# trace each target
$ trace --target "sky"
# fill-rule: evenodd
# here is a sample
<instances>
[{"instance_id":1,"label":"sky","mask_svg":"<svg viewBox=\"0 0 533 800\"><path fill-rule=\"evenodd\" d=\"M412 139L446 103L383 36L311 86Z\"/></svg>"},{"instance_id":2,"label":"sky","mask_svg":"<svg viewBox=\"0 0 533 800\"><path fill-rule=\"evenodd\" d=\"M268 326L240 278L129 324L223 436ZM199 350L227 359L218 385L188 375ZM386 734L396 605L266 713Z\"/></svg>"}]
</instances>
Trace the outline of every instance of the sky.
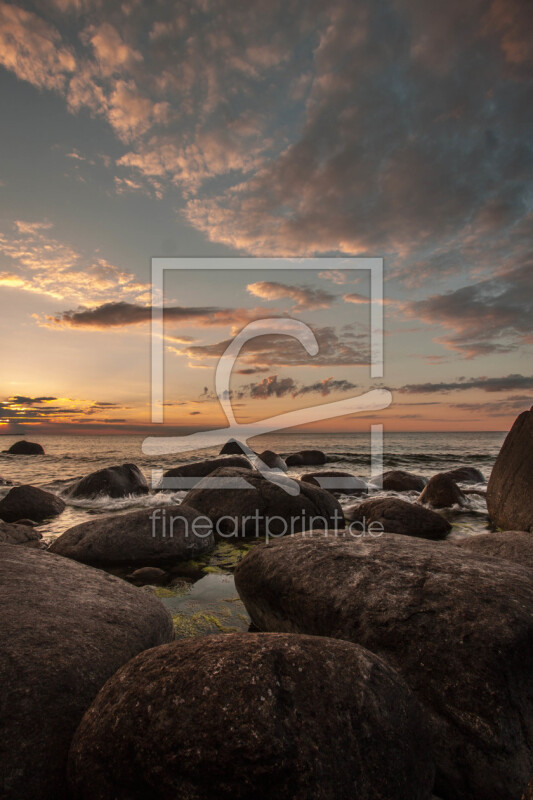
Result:
<instances>
[{"instance_id":1,"label":"sky","mask_svg":"<svg viewBox=\"0 0 533 800\"><path fill-rule=\"evenodd\" d=\"M0 2L0 325L3 337L0 432L63 433L131 433L151 430L151 258L174 257L190 268L168 273L163 294L165 393L163 430L192 431L226 424L214 385L215 365L234 335L256 318L279 319L279 333L250 340L235 363L229 395L238 421L259 420L278 413L359 395L379 386L392 391L392 406L373 415L353 414L316 425L315 429L350 432L382 422L387 430L506 430L533 399L533 268L531 255L533 132L532 72L533 4L522 0L478 0L429 3L425 0L282 0L194 0L187 2L72 0ZM384 258L384 376L371 378L369 332L372 301L368 275L346 269L352 257ZM285 317L306 322L317 337L318 353L313 357L282 331ZM287 259L285 269L231 270L231 264L244 257ZM296 270L294 262L321 257L323 266ZM228 258L228 270L210 270L210 258Z\"/></svg>"}]
</instances>

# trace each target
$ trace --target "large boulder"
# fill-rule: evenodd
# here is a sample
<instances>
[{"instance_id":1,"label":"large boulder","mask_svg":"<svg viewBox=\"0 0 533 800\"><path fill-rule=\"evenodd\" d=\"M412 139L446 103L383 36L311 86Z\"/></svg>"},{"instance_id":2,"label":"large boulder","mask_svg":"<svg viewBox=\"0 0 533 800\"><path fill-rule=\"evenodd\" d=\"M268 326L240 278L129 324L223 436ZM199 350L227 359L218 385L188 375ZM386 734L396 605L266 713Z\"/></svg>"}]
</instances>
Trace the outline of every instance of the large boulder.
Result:
<instances>
[{"instance_id":1,"label":"large boulder","mask_svg":"<svg viewBox=\"0 0 533 800\"><path fill-rule=\"evenodd\" d=\"M235 576L236 587L255 625L261 630L326 635L358 643L395 665L424 704L430 720L438 775L434 793L445 800L517 800L525 789L533 768L533 577L529 568L466 552L448 543L436 543L389 534L377 538L313 532L286 538L255 547L237 566Z\"/></svg>"},{"instance_id":2,"label":"large boulder","mask_svg":"<svg viewBox=\"0 0 533 800\"><path fill-rule=\"evenodd\" d=\"M103 516L74 526L54 540L50 546L50 552L88 564L99 565L134 564L149 566L191 559L212 549L214 545L211 521L193 509L181 505L152 509L144 509L119 515Z\"/></svg>"},{"instance_id":3,"label":"large boulder","mask_svg":"<svg viewBox=\"0 0 533 800\"><path fill-rule=\"evenodd\" d=\"M15 522L21 519L29 519L39 523L62 513L66 506L62 499L51 493L30 485L23 485L12 488L0 502L0 519L6 522Z\"/></svg>"},{"instance_id":4,"label":"large boulder","mask_svg":"<svg viewBox=\"0 0 533 800\"><path fill-rule=\"evenodd\" d=\"M308 473L301 476L302 482L318 486L334 494L361 495L368 493L368 488L365 482L361 479L347 472L332 470L321 471Z\"/></svg>"},{"instance_id":5,"label":"large boulder","mask_svg":"<svg viewBox=\"0 0 533 800\"><path fill-rule=\"evenodd\" d=\"M287 470L287 466L285 462L280 455L270 450L266 450L256 456L270 469L277 469L286 472Z\"/></svg>"},{"instance_id":6,"label":"large boulder","mask_svg":"<svg viewBox=\"0 0 533 800\"><path fill-rule=\"evenodd\" d=\"M430 800L434 771L420 708L403 682L385 662L355 644L317 637L250 633L189 639L155 648L136 657L108 681L84 717L74 737L69 756L69 780L73 800L132 800L136 798L187 800L194 798L225 800L292 800L378 798L389 800Z\"/></svg>"},{"instance_id":7,"label":"large boulder","mask_svg":"<svg viewBox=\"0 0 533 800\"><path fill-rule=\"evenodd\" d=\"M68 491L68 495L73 498L92 498L100 495L104 495L114 498L118 498L130 495L140 495L149 493L149 487L143 474L135 464L127 463L119 466L114 466L99 470L88 475L75 483Z\"/></svg>"},{"instance_id":8,"label":"large boulder","mask_svg":"<svg viewBox=\"0 0 533 800\"><path fill-rule=\"evenodd\" d=\"M192 488L203 478L208 476L218 469L225 467L234 467L251 470L253 468L249 460L244 455L233 455L184 464L166 471L163 475L160 488L176 490L177 489L187 490Z\"/></svg>"},{"instance_id":9,"label":"large boulder","mask_svg":"<svg viewBox=\"0 0 533 800\"><path fill-rule=\"evenodd\" d=\"M452 540L453 544L464 549L481 555L490 556L517 563L531 568L533 564L533 533L520 531L506 531L471 535L459 540Z\"/></svg>"},{"instance_id":10,"label":"large boulder","mask_svg":"<svg viewBox=\"0 0 533 800\"><path fill-rule=\"evenodd\" d=\"M31 455L44 454L44 448L40 444L23 440L21 440L13 444L6 452L10 454L23 455Z\"/></svg>"},{"instance_id":11,"label":"large boulder","mask_svg":"<svg viewBox=\"0 0 533 800\"><path fill-rule=\"evenodd\" d=\"M401 470L390 470L371 478L371 482L379 486L384 490L401 492L408 491L420 491L424 488L426 481L423 477L418 475Z\"/></svg>"},{"instance_id":12,"label":"large boulder","mask_svg":"<svg viewBox=\"0 0 533 800\"><path fill-rule=\"evenodd\" d=\"M37 531L31 526L24 524L8 524L0 521L0 544L23 545L29 547L33 547L42 548L42 534Z\"/></svg>"},{"instance_id":13,"label":"large boulder","mask_svg":"<svg viewBox=\"0 0 533 800\"><path fill-rule=\"evenodd\" d=\"M219 455L240 455L245 454L246 450L244 445L239 441L234 439L229 439L223 446L220 451Z\"/></svg>"},{"instance_id":14,"label":"large boulder","mask_svg":"<svg viewBox=\"0 0 533 800\"><path fill-rule=\"evenodd\" d=\"M439 473L431 477L418 498L417 502L437 508L445 508L457 505L461 506L465 504L466 498L453 479L444 473Z\"/></svg>"},{"instance_id":15,"label":"large boulder","mask_svg":"<svg viewBox=\"0 0 533 800\"><path fill-rule=\"evenodd\" d=\"M437 540L445 538L451 529L450 523L440 514L416 504L405 501L395 497L381 497L368 499L357 505L345 510L346 518L353 524L351 529L368 530L371 524L374 533L379 531Z\"/></svg>"},{"instance_id":16,"label":"large boulder","mask_svg":"<svg viewBox=\"0 0 533 800\"><path fill-rule=\"evenodd\" d=\"M66 762L71 739L83 715L104 683L121 666L141 651L172 640L174 635L171 616L158 599L110 575L47 553L3 544L0 548L0 602L2 610L2 623L0 627L0 794L3 800L63 800L67 796L66 779Z\"/></svg>"},{"instance_id":17,"label":"large boulder","mask_svg":"<svg viewBox=\"0 0 533 800\"><path fill-rule=\"evenodd\" d=\"M447 471L443 473L451 478L458 483L476 484L485 482L485 478L479 469L472 467L463 466Z\"/></svg>"},{"instance_id":18,"label":"large boulder","mask_svg":"<svg viewBox=\"0 0 533 800\"><path fill-rule=\"evenodd\" d=\"M487 504L489 515L494 524L503 529L529 531L533 529L533 409L524 412L516 419L503 444L492 470L487 489Z\"/></svg>"},{"instance_id":19,"label":"large boulder","mask_svg":"<svg viewBox=\"0 0 533 800\"><path fill-rule=\"evenodd\" d=\"M304 466L319 466L325 464L327 460L326 454L319 450L304 450L288 456L285 460L287 467Z\"/></svg>"},{"instance_id":20,"label":"large boulder","mask_svg":"<svg viewBox=\"0 0 533 800\"><path fill-rule=\"evenodd\" d=\"M329 493L317 487L281 476L276 483L266 479L261 473L235 468L224 468L215 471L206 482L202 481L185 496L183 506L191 506L212 519L215 525L215 536L226 538L252 536L277 536L308 529L323 529L344 527L344 516L338 501ZM212 486L214 478L224 479L229 485ZM298 494L289 494L282 485L298 488ZM245 480L248 487L241 488Z\"/></svg>"}]
</instances>

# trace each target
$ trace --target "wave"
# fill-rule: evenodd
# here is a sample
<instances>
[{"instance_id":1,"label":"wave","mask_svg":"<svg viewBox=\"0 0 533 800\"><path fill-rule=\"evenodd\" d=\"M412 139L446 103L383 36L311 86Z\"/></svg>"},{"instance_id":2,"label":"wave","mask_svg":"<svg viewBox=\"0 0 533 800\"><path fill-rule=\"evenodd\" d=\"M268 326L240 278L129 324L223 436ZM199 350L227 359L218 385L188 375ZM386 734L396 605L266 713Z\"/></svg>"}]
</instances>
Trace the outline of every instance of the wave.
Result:
<instances>
[{"instance_id":1,"label":"wave","mask_svg":"<svg viewBox=\"0 0 533 800\"><path fill-rule=\"evenodd\" d=\"M172 492L174 493L162 492L144 495L129 495L119 498L113 498L107 495L99 495L93 498L75 498L63 497L64 502L69 506L75 508L98 512L114 512L136 508L146 508L179 505L183 499L186 493L185 491Z\"/></svg>"}]
</instances>

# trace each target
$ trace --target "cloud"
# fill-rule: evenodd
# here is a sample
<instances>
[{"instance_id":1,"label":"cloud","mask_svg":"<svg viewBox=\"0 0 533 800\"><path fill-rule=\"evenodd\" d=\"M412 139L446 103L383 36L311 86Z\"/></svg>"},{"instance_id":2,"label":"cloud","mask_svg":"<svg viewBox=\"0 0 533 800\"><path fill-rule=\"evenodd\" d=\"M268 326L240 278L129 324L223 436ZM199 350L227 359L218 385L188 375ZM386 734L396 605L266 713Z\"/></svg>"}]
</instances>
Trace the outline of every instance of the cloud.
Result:
<instances>
[{"instance_id":1,"label":"cloud","mask_svg":"<svg viewBox=\"0 0 533 800\"><path fill-rule=\"evenodd\" d=\"M134 274L120 268L99 257L94 260L85 256L66 243L57 240L49 232L53 225L47 221L28 221L16 220L11 231L0 233L0 253L11 260L16 271L0 271L0 285L50 297L59 300L67 299L79 302L100 301L112 292L119 296L140 300L149 296L151 286L140 282Z\"/></svg>"},{"instance_id":2,"label":"cloud","mask_svg":"<svg viewBox=\"0 0 533 800\"><path fill-rule=\"evenodd\" d=\"M66 327L101 329L143 324L152 321L152 307L123 301L105 303L91 308L83 307L46 316L46 324L52 326L58 325ZM251 321L264 316L264 310L240 308L221 308L213 306L193 307L170 306L163 309L163 320L170 325L180 323L189 323L199 327L228 326L238 329ZM174 342L187 344L192 341L191 337L171 334L167 338ZM179 354L183 351L175 349Z\"/></svg>"},{"instance_id":3,"label":"cloud","mask_svg":"<svg viewBox=\"0 0 533 800\"><path fill-rule=\"evenodd\" d=\"M335 299L335 295L320 289L315 289L303 286L293 286L275 282L268 282L264 281L250 284L246 287L249 293L264 300L270 301L287 298L294 302L292 312L298 312L306 310L312 310L328 308Z\"/></svg>"},{"instance_id":4,"label":"cloud","mask_svg":"<svg viewBox=\"0 0 533 800\"><path fill-rule=\"evenodd\" d=\"M82 35L84 41L92 46L101 74L107 76L117 73L121 74L143 60L143 56L140 51L125 43L118 31L107 21L97 26L93 25L87 28Z\"/></svg>"},{"instance_id":5,"label":"cloud","mask_svg":"<svg viewBox=\"0 0 533 800\"><path fill-rule=\"evenodd\" d=\"M407 384L395 390L401 393L413 394L444 393L476 389L491 393L533 389L533 376L525 376L521 374L512 374L502 377L463 378L450 382L429 382L421 384Z\"/></svg>"},{"instance_id":6,"label":"cloud","mask_svg":"<svg viewBox=\"0 0 533 800\"><path fill-rule=\"evenodd\" d=\"M108 412L113 408L124 408L114 403L97 403L85 400L53 397L36 397L16 395L0 402L0 422L5 424L11 422L21 423L28 422L37 422L41 423L52 422L59 420L68 421L75 421L76 416L96 418L94 422L102 422L107 421L97 416L101 413ZM112 422L123 422L126 420L112 419Z\"/></svg>"},{"instance_id":7,"label":"cloud","mask_svg":"<svg viewBox=\"0 0 533 800\"><path fill-rule=\"evenodd\" d=\"M350 303L357 304L362 304L369 303L369 298L363 295L356 293L351 293L343 296L343 300Z\"/></svg>"},{"instance_id":8,"label":"cloud","mask_svg":"<svg viewBox=\"0 0 533 800\"><path fill-rule=\"evenodd\" d=\"M533 284L531 280L532 263L527 259L523 264L496 276L446 293L433 295L425 299L403 303L400 307L406 316L422 320L430 324L438 324L454 332L438 339L444 346L469 358L496 353L505 353L514 350L517 346L533 342L533 332L531 322L533 315Z\"/></svg>"},{"instance_id":9,"label":"cloud","mask_svg":"<svg viewBox=\"0 0 533 800\"><path fill-rule=\"evenodd\" d=\"M317 367L354 366L368 366L370 359L367 334L353 333L349 336L343 333L342 339L332 326L312 327L319 347L317 356L309 356L300 343L292 337L272 334L259 336L247 342L240 351L239 357L241 364L255 368L260 367L304 366ZM211 345L194 345L185 349L183 353L193 360L202 360L206 358L219 358L233 340L227 339Z\"/></svg>"},{"instance_id":10,"label":"cloud","mask_svg":"<svg viewBox=\"0 0 533 800\"><path fill-rule=\"evenodd\" d=\"M57 30L35 14L17 6L1 2L0 7L0 64L16 74L18 78L41 88L60 90L65 86L68 75L74 72L76 63L72 49L61 44L61 36Z\"/></svg>"},{"instance_id":11,"label":"cloud","mask_svg":"<svg viewBox=\"0 0 533 800\"><path fill-rule=\"evenodd\" d=\"M258 382L243 385L234 390L230 391L228 396L233 399L242 399L246 397L253 399L265 399L273 397L279 398L289 396L293 398L310 394L317 394L324 396L334 393L341 393L355 389L357 385L345 379L335 379L331 377L309 384L302 384L289 377L281 377L275 374L267 377ZM208 399L216 399L216 394L211 393L206 386L201 396Z\"/></svg>"}]
</instances>

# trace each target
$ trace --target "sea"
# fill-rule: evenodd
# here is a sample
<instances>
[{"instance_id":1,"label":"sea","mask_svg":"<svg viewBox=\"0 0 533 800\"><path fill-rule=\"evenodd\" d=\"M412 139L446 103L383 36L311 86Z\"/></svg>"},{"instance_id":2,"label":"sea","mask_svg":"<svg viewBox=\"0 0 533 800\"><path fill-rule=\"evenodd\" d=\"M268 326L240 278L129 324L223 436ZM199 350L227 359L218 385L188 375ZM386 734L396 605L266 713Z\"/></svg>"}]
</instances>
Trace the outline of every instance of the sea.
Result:
<instances>
[{"instance_id":1,"label":"sea","mask_svg":"<svg viewBox=\"0 0 533 800\"><path fill-rule=\"evenodd\" d=\"M290 469L288 473L292 478L317 469L340 469L367 480L381 471L399 469L418 474L428 479L436 473L460 466L478 467L486 481L467 488L479 490L481 494L469 494L467 507L454 507L441 511L453 525L449 538L474 535L491 530L483 493L493 465L505 437L506 432L408 432L384 434L382 451L373 445L367 433L318 433L284 432L280 434L267 434L250 441L249 445L257 452L272 450L284 457L299 450L316 449L324 451L328 461L327 466ZM217 456L219 449L209 449L181 455L147 456L142 453L142 435L44 435L23 437L42 443L45 456L23 456L0 452L0 476L17 484L31 484L62 496L68 506L61 515L38 528L47 543L74 525L93 519L95 515L121 514L141 508L180 504L186 492L152 492L148 495L115 499L104 496L93 499L72 499L63 494L75 480L99 469L124 463L135 463L144 473L150 486L156 485L163 471L180 464ZM179 569L160 585L146 588L157 594L173 614L178 637L248 629L250 621L235 589L232 573L235 564L251 545L233 545L222 541L203 564L181 574ZM21 437L2 436L0 440L0 449L6 450ZM340 496L340 506L354 505L354 497ZM405 500L415 502L418 492L399 494ZM394 492L376 490L371 496L395 496ZM123 578L127 570L118 568L111 571ZM9 492L10 486L1 486L0 497Z\"/></svg>"}]
</instances>

